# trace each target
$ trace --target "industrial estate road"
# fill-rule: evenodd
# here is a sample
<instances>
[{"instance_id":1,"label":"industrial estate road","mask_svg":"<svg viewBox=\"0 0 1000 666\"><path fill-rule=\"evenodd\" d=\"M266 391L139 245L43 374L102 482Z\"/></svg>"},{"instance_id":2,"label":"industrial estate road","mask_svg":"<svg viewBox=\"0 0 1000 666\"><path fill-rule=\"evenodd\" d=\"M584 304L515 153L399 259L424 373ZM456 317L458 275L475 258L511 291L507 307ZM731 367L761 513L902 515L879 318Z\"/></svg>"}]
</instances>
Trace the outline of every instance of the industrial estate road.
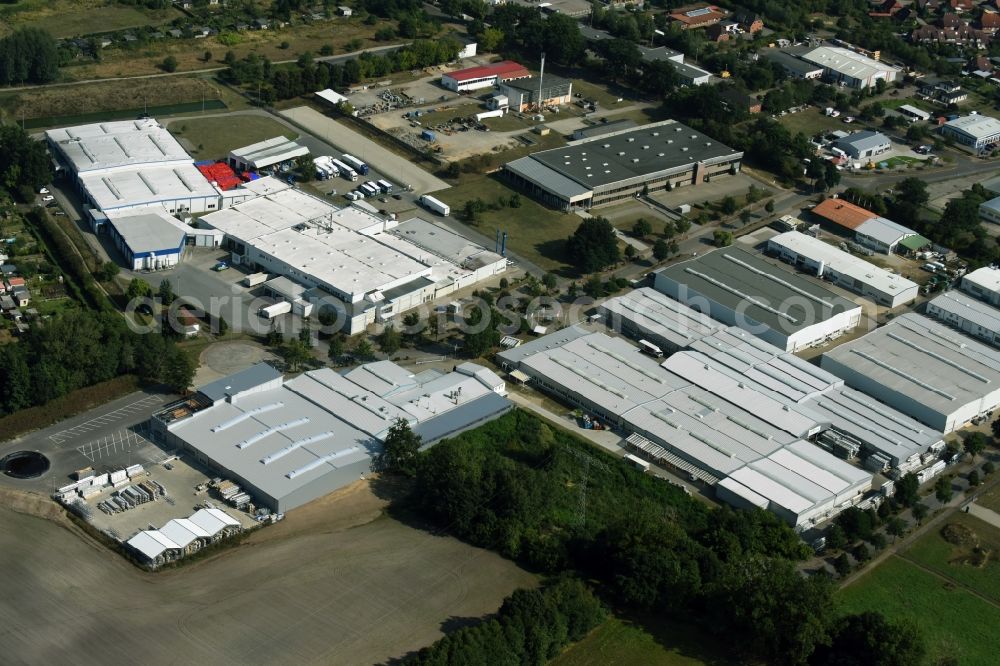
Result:
<instances>
[{"instance_id":1,"label":"industrial estate road","mask_svg":"<svg viewBox=\"0 0 1000 666\"><path fill-rule=\"evenodd\" d=\"M449 184L355 131L311 108L303 106L281 111L281 115L299 125L317 137L368 163L393 182L411 186L415 193L422 194L449 188Z\"/></svg>"}]
</instances>

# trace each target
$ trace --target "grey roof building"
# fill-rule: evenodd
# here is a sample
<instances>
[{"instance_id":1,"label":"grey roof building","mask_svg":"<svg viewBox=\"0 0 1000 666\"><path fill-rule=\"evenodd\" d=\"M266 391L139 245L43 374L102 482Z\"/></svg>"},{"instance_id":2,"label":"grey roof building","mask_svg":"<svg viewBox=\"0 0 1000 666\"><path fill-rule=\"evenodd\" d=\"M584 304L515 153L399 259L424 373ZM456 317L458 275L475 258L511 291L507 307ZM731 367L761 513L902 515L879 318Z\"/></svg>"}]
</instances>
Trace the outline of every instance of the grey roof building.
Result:
<instances>
[{"instance_id":1,"label":"grey roof building","mask_svg":"<svg viewBox=\"0 0 1000 666\"><path fill-rule=\"evenodd\" d=\"M938 296L928 303L926 313L931 316L972 336L996 346L1000 346L1000 309L958 291L948 291Z\"/></svg>"},{"instance_id":2,"label":"grey roof building","mask_svg":"<svg viewBox=\"0 0 1000 666\"><path fill-rule=\"evenodd\" d=\"M1000 404L1000 350L977 341L925 316L910 313L901 316L860 338L846 343L822 355L821 367L844 379L848 385L944 433L950 433L980 414L990 411Z\"/></svg>"},{"instance_id":3,"label":"grey roof building","mask_svg":"<svg viewBox=\"0 0 1000 666\"><path fill-rule=\"evenodd\" d=\"M825 287L740 248L726 246L692 260L675 264L656 272L655 289L729 325L737 326L786 351L796 351L836 337L853 329L860 323L861 311L860 306L837 295Z\"/></svg>"},{"instance_id":4,"label":"grey roof building","mask_svg":"<svg viewBox=\"0 0 1000 666\"><path fill-rule=\"evenodd\" d=\"M653 191L660 189L700 183L713 177L739 172L743 153L671 119L581 140L572 145L539 152L503 165L503 173L508 179L549 205L561 209L585 209L631 198L647 189Z\"/></svg>"},{"instance_id":5,"label":"grey roof building","mask_svg":"<svg viewBox=\"0 0 1000 666\"><path fill-rule=\"evenodd\" d=\"M823 426L808 415L791 408L786 399L753 387L731 371L728 362L736 361L761 378L770 373L781 381L780 367L793 373L786 379L787 386L810 384L815 391L838 380L800 360L789 362L774 348L775 355L746 362L748 354L733 350L731 360L716 361L715 351L680 350L661 364L622 339L578 329L573 333L558 332L549 339L498 354L503 366L523 372L538 387L630 433L628 442L648 457L680 467L716 486L717 496L738 506L754 505L772 511L797 528L825 520L858 501L871 484L871 475L802 440L819 432Z\"/></svg>"},{"instance_id":6,"label":"grey roof building","mask_svg":"<svg viewBox=\"0 0 1000 666\"><path fill-rule=\"evenodd\" d=\"M882 133L866 130L851 134L834 142L834 146L842 150L853 159L859 159L870 158L888 152L892 146L890 139Z\"/></svg>"},{"instance_id":7,"label":"grey roof building","mask_svg":"<svg viewBox=\"0 0 1000 666\"><path fill-rule=\"evenodd\" d=\"M761 56L778 65L784 70L786 74L793 78L806 79L817 79L822 77L823 73L823 67L814 64L803 60L792 53L777 49L765 49L760 52Z\"/></svg>"},{"instance_id":8,"label":"grey roof building","mask_svg":"<svg viewBox=\"0 0 1000 666\"><path fill-rule=\"evenodd\" d=\"M357 480L369 471L373 457L378 454L390 426L398 419L406 420L428 445L503 414L513 406L505 399L505 383L486 368L466 363L450 374L431 370L415 374L386 360L339 374L327 368L307 372L289 381L265 363L207 385L192 396L168 406L152 418L155 435L166 443L192 451L199 460L241 485L259 505L281 512L292 509Z\"/></svg>"}]
</instances>

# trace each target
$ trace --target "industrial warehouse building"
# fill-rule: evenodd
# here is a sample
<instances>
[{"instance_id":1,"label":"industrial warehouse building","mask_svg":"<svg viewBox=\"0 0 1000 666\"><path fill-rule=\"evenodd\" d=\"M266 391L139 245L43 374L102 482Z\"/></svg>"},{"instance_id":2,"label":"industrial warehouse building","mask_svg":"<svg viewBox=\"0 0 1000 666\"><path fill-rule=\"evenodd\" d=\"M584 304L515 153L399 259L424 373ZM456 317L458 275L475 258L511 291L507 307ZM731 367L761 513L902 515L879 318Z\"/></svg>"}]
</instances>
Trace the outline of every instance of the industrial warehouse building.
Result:
<instances>
[{"instance_id":1,"label":"industrial warehouse building","mask_svg":"<svg viewBox=\"0 0 1000 666\"><path fill-rule=\"evenodd\" d=\"M823 69L823 78L828 82L856 89L863 89L876 86L876 80L882 80L886 83L894 82L899 74L899 69L846 48L838 47L821 46L800 52L792 52L797 57Z\"/></svg>"},{"instance_id":2,"label":"industrial warehouse building","mask_svg":"<svg viewBox=\"0 0 1000 666\"><path fill-rule=\"evenodd\" d=\"M960 330L971 336L996 346L1000 346L1000 310L993 306L957 291L948 291L930 301L927 306L926 314Z\"/></svg>"},{"instance_id":3,"label":"industrial warehouse building","mask_svg":"<svg viewBox=\"0 0 1000 666\"><path fill-rule=\"evenodd\" d=\"M454 71L443 75L441 79L441 84L444 88L456 92L463 92L491 87L506 81L529 78L531 74L524 66L512 61L503 61L496 63Z\"/></svg>"},{"instance_id":4,"label":"industrial warehouse building","mask_svg":"<svg viewBox=\"0 0 1000 666\"><path fill-rule=\"evenodd\" d=\"M964 291L981 300L994 306L1000 307L1000 270L992 267L983 267L969 273L962 277L960 288Z\"/></svg>"},{"instance_id":5,"label":"industrial warehouse building","mask_svg":"<svg viewBox=\"0 0 1000 666\"><path fill-rule=\"evenodd\" d=\"M922 236L915 231L840 198L829 198L819 203L811 209L812 214L829 223L840 231L852 236L857 242L883 254L915 252L931 244L930 240Z\"/></svg>"},{"instance_id":6,"label":"industrial warehouse building","mask_svg":"<svg viewBox=\"0 0 1000 666\"><path fill-rule=\"evenodd\" d=\"M539 110L544 107L565 105L572 102L572 81L553 75L546 75L541 79L533 77L503 81L497 84L499 94L505 96L508 101L508 108L520 112L526 112L532 110Z\"/></svg>"},{"instance_id":7,"label":"industrial warehouse building","mask_svg":"<svg viewBox=\"0 0 1000 666\"><path fill-rule=\"evenodd\" d=\"M883 133L865 130L853 133L834 142L834 146L843 151L851 158L856 160L875 157L890 151L892 147L891 141Z\"/></svg>"},{"instance_id":8,"label":"industrial warehouse building","mask_svg":"<svg viewBox=\"0 0 1000 666\"><path fill-rule=\"evenodd\" d=\"M749 251L734 247L726 247L708 253L695 259L675 264L656 272L654 285L657 290L726 324L741 327L785 351L796 351L833 339L855 328L861 321L861 307L824 287L762 259Z\"/></svg>"},{"instance_id":9,"label":"industrial warehouse building","mask_svg":"<svg viewBox=\"0 0 1000 666\"><path fill-rule=\"evenodd\" d=\"M432 369L415 374L389 361L379 361L339 374L328 368L310 371L288 381L268 364L260 364L202 387L193 395L167 407L152 418L154 436L166 444L191 451L199 461L241 485L257 504L278 513L290 510L355 481L367 473L392 424L399 419L407 421L426 446L497 417L513 407L505 397L505 383L493 371L467 362L446 374Z\"/></svg>"},{"instance_id":10,"label":"industrial warehouse building","mask_svg":"<svg viewBox=\"0 0 1000 666\"><path fill-rule=\"evenodd\" d=\"M177 264L186 241L188 227L160 209L148 208L127 213L108 220L107 227L110 238L125 258L125 267L134 270L167 268Z\"/></svg>"},{"instance_id":11,"label":"industrial warehouse building","mask_svg":"<svg viewBox=\"0 0 1000 666\"><path fill-rule=\"evenodd\" d=\"M799 529L826 520L860 500L871 483L871 474L840 459L862 458L866 469L879 472L891 466L907 472L923 464L944 448L943 434L845 385L843 380L740 329L729 327L698 337L662 362L642 353L627 341L573 326L498 354L498 362L513 376L629 433L626 441L646 458L681 469L714 486L719 498L739 506L756 506L771 510ZM664 310L660 323L671 328L682 327L691 316L689 312Z\"/></svg>"},{"instance_id":12,"label":"industrial warehouse building","mask_svg":"<svg viewBox=\"0 0 1000 666\"><path fill-rule=\"evenodd\" d=\"M74 180L90 206L105 212L159 206L171 213L189 212L198 213L216 210L220 205L220 193L195 167L192 159L169 132L151 118L133 121L110 122L48 130L45 135L52 153Z\"/></svg>"},{"instance_id":13,"label":"industrial warehouse building","mask_svg":"<svg viewBox=\"0 0 1000 666\"><path fill-rule=\"evenodd\" d=\"M233 262L289 278L306 288L301 298L319 308L330 307L341 317L344 333L360 333L371 323L388 320L397 314L503 272L506 268L505 258L471 242L449 230L416 217L401 224L354 207L338 209L326 202L270 178L266 194L201 218L200 223L224 233L224 246L232 252Z\"/></svg>"},{"instance_id":14,"label":"industrial warehouse building","mask_svg":"<svg viewBox=\"0 0 1000 666\"><path fill-rule=\"evenodd\" d=\"M669 120L583 139L571 145L538 152L504 165L503 174L511 182L549 206L564 210L587 209L631 198L642 192L702 183L714 177L739 173L743 154L675 121Z\"/></svg>"},{"instance_id":15,"label":"industrial warehouse building","mask_svg":"<svg viewBox=\"0 0 1000 666\"><path fill-rule=\"evenodd\" d=\"M309 149L282 136L279 136L230 151L228 158L228 164L237 171L256 171L268 169L293 162L296 158L309 155Z\"/></svg>"},{"instance_id":16,"label":"industrial warehouse building","mask_svg":"<svg viewBox=\"0 0 1000 666\"><path fill-rule=\"evenodd\" d=\"M1000 350L972 339L928 317L908 313L858 339L846 343L824 354L821 361L822 368L844 379L847 384L941 432L950 433L979 415L993 410L1000 402Z\"/></svg>"},{"instance_id":17,"label":"industrial warehouse building","mask_svg":"<svg viewBox=\"0 0 1000 666\"><path fill-rule=\"evenodd\" d=\"M940 127L940 131L944 136L952 138L958 143L974 149L978 151L991 148L1000 141L1000 121L992 117L979 114L960 117L949 121Z\"/></svg>"},{"instance_id":18,"label":"industrial warehouse building","mask_svg":"<svg viewBox=\"0 0 1000 666\"><path fill-rule=\"evenodd\" d=\"M647 340L665 352L672 352L686 347L693 342L724 328L725 325L649 287L644 287L605 301L597 308L608 327L636 339Z\"/></svg>"},{"instance_id":19,"label":"industrial warehouse building","mask_svg":"<svg viewBox=\"0 0 1000 666\"><path fill-rule=\"evenodd\" d=\"M661 365L626 341L574 327L501 353L498 358L504 367L527 376L532 384L630 433L629 442L646 453L689 472L714 485L719 498L741 506L752 505L771 510L798 529L828 519L857 502L871 486L872 475L803 440L820 432L822 425L730 375L727 370L706 365L709 355L690 351L677 352ZM795 370L788 383L819 383L811 377L822 372L802 362L783 368Z\"/></svg>"},{"instance_id":20,"label":"industrial warehouse building","mask_svg":"<svg viewBox=\"0 0 1000 666\"><path fill-rule=\"evenodd\" d=\"M828 280L841 287L857 293L878 304L892 308L912 302L919 294L919 285L903 277L876 266L811 236L794 231L789 231L768 239L768 251L798 268Z\"/></svg>"}]
</instances>

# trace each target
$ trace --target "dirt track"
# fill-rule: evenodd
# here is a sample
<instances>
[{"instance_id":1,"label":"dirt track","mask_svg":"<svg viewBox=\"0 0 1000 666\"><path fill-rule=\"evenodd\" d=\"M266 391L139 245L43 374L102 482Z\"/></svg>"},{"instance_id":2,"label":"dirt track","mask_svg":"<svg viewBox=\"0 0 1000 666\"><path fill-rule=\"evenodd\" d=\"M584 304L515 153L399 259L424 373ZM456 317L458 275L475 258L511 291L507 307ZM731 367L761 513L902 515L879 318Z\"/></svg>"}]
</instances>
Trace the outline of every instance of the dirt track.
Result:
<instances>
[{"instance_id":1,"label":"dirt track","mask_svg":"<svg viewBox=\"0 0 1000 666\"><path fill-rule=\"evenodd\" d=\"M442 623L492 613L514 588L534 585L535 577L493 554L412 528L381 515L384 502L374 497L363 481L289 514L284 522L257 533L238 548L178 570L155 574L143 573L66 525L5 508L0 509L0 562L3 584L0 618L4 659L6 663L103 663L141 660L145 663L301 663L358 664L379 662L428 644L440 636ZM18 511L32 511L31 502L21 502Z\"/></svg>"}]
</instances>

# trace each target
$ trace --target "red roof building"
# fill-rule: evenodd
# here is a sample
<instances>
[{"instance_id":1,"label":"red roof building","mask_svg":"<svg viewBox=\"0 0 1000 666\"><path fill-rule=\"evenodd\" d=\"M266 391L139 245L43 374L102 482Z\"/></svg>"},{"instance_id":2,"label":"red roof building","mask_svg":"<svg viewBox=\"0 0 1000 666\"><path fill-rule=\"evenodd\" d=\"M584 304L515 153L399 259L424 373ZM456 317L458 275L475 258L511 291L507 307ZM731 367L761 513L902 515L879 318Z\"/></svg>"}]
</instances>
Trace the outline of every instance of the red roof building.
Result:
<instances>
[{"instance_id":1,"label":"red roof building","mask_svg":"<svg viewBox=\"0 0 1000 666\"><path fill-rule=\"evenodd\" d=\"M823 201L814 207L811 212L815 215L835 225L851 230L855 230L869 219L877 216L872 212L839 198L831 198Z\"/></svg>"},{"instance_id":2,"label":"red roof building","mask_svg":"<svg viewBox=\"0 0 1000 666\"><path fill-rule=\"evenodd\" d=\"M497 63L454 71L442 76L441 83L443 87L456 92L461 92L494 86L500 82L511 80L527 78L531 76L530 72L522 65L513 61L502 61Z\"/></svg>"},{"instance_id":3,"label":"red roof building","mask_svg":"<svg viewBox=\"0 0 1000 666\"><path fill-rule=\"evenodd\" d=\"M690 29L703 28L719 22L727 16L726 12L718 7L711 5L701 5L697 6L677 9L669 15L670 20L680 25L681 29Z\"/></svg>"}]
</instances>

